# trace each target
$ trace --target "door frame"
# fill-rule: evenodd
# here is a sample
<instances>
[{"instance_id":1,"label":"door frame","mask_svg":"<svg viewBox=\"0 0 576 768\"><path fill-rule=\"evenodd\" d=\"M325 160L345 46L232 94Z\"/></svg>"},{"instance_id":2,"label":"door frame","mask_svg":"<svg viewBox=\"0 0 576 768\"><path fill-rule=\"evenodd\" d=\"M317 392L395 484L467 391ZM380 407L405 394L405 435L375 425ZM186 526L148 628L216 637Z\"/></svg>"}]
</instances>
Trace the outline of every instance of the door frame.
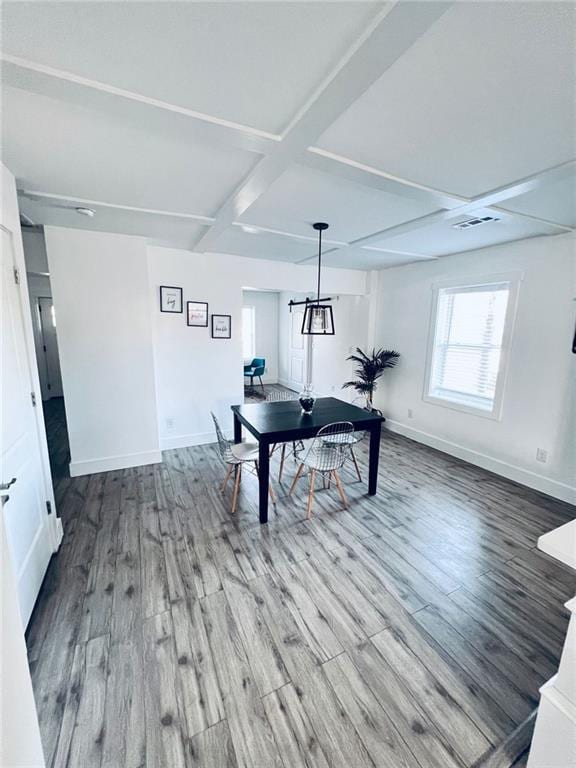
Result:
<instances>
[{"instance_id":1,"label":"door frame","mask_svg":"<svg viewBox=\"0 0 576 768\"><path fill-rule=\"evenodd\" d=\"M52 551L56 553L63 536L62 521L57 515L50 465L37 360L24 253L15 183L12 175L5 166L1 164L2 180L2 205L0 211L0 227L11 238L15 263L15 267L18 271L18 288L23 322L27 360L30 377L31 391L36 395L36 406L34 410L35 423L40 453L43 489L46 501L50 503L52 512L48 516L47 530Z\"/></svg>"}]
</instances>

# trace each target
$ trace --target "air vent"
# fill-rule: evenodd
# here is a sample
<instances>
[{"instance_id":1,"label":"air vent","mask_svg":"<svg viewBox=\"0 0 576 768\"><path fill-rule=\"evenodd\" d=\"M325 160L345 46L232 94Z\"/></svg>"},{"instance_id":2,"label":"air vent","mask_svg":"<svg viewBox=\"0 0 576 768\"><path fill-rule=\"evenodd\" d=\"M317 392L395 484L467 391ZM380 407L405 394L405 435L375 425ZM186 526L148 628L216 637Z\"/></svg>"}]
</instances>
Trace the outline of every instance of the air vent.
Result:
<instances>
[{"instance_id":1,"label":"air vent","mask_svg":"<svg viewBox=\"0 0 576 768\"><path fill-rule=\"evenodd\" d=\"M474 227L491 222L499 221L500 219L496 217L490 216L486 216L482 217L476 217L453 225L453 228L460 230L463 230Z\"/></svg>"}]
</instances>

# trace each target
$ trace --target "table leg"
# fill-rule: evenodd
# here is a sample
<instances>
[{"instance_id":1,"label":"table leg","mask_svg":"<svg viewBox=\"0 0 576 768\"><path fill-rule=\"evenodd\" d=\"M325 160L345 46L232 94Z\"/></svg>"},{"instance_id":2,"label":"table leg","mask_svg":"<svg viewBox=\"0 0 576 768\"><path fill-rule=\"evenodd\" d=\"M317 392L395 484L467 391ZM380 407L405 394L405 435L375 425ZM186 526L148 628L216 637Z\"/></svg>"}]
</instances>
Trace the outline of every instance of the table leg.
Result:
<instances>
[{"instance_id":1,"label":"table leg","mask_svg":"<svg viewBox=\"0 0 576 768\"><path fill-rule=\"evenodd\" d=\"M259 465L258 469L259 475L259 515L260 523L264 524L268 522L268 506L269 484L269 444L263 440L259 440Z\"/></svg>"},{"instance_id":2,"label":"table leg","mask_svg":"<svg viewBox=\"0 0 576 768\"><path fill-rule=\"evenodd\" d=\"M369 467L368 491L369 495L375 495L377 491L377 482L379 459L381 428L381 424L379 421L377 425L373 426L370 431Z\"/></svg>"},{"instance_id":3,"label":"table leg","mask_svg":"<svg viewBox=\"0 0 576 768\"><path fill-rule=\"evenodd\" d=\"M240 421L238 417L234 411L233 421L234 423L234 443L236 444L241 443L242 439L242 426Z\"/></svg>"}]
</instances>

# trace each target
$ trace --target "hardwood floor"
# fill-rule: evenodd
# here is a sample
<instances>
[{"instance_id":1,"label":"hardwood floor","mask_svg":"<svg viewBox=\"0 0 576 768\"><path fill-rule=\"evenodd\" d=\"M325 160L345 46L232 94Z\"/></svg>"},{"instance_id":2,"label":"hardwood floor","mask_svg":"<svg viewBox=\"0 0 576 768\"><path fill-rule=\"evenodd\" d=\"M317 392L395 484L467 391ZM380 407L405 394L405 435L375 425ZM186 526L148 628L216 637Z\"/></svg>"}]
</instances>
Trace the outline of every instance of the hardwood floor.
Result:
<instances>
[{"instance_id":1,"label":"hardwood floor","mask_svg":"<svg viewBox=\"0 0 576 768\"><path fill-rule=\"evenodd\" d=\"M513 733L537 706L539 686L555 672L568 620L561 603L575 594L575 576L534 549L538 535L574 517L574 508L391 433L383 433L378 496L368 498L352 467L342 474L351 506L343 512L334 488L318 492L313 520L305 522L306 479L292 499L286 496L296 466L288 462L267 527L258 525L256 480L248 475L242 482L237 514L230 515L231 494L218 491L224 472L214 445L166 451L163 464L72 479L57 477L58 508L66 530L61 550L52 562L28 632L28 647L47 763L51 768L133 768L228 767L469 768ZM360 444L357 454L363 475L367 473L367 446ZM272 457L271 478L278 477L278 461ZM55 438L50 445L61 455L64 449Z\"/></svg>"}]
</instances>

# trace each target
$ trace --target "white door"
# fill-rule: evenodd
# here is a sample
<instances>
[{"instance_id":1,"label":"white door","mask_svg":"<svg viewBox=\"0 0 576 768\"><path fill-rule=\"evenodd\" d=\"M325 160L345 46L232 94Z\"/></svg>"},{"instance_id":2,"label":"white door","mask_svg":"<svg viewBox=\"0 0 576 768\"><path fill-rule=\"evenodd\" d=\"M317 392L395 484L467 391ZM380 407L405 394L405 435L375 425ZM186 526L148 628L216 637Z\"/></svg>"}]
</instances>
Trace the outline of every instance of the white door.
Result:
<instances>
[{"instance_id":1,"label":"white door","mask_svg":"<svg viewBox=\"0 0 576 768\"><path fill-rule=\"evenodd\" d=\"M2 510L8 546L10 552L23 625L27 625L52 552L51 539L48 529L47 508L40 448L32 395L32 377L27 354L24 315L19 288L15 276L15 253L12 233L0 224L1 290L2 294L0 327L1 347L1 395L0 462L0 481L5 487Z\"/></svg>"},{"instance_id":2,"label":"white door","mask_svg":"<svg viewBox=\"0 0 576 768\"><path fill-rule=\"evenodd\" d=\"M42 399L47 400L53 397L59 397L63 396L57 340L56 323L52 297L37 297L38 316L40 325L40 336L41 352L38 356L39 362L43 367L44 374L41 378L43 389Z\"/></svg>"},{"instance_id":3,"label":"white door","mask_svg":"<svg viewBox=\"0 0 576 768\"><path fill-rule=\"evenodd\" d=\"M301 334L302 325L304 314L304 310L300 308L294 308L291 313L290 318L289 349L289 385L291 389L300 392L306 382L307 344L306 344L308 337Z\"/></svg>"}]
</instances>

